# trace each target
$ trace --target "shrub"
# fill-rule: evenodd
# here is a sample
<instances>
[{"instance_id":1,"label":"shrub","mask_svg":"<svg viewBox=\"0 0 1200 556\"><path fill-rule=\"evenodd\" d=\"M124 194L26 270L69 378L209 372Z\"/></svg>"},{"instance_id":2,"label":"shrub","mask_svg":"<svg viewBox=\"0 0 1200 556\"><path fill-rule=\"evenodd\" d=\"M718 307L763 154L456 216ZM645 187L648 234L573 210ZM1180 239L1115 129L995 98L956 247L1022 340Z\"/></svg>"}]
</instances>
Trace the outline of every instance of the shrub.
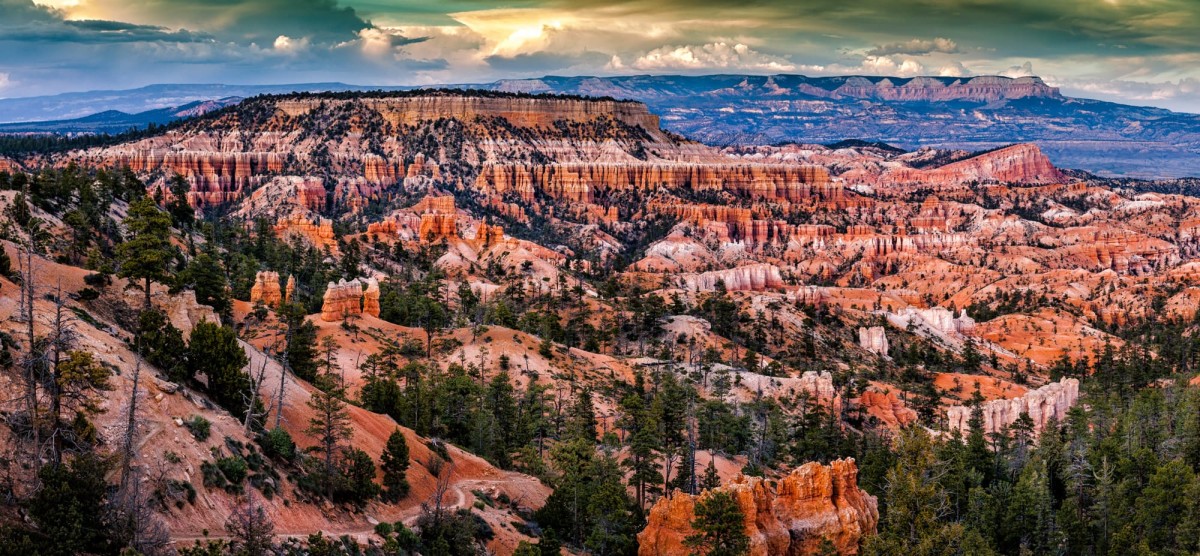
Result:
<instances>
[{"instance_id":1,"label":"shrub","mask_svg":"<svg viewBox=\"0 0 1200 556\"><path fill-rule=\"evenodd\" d=\"M281 428L276 428L271 430L260 433L258 437L258 442L262 449L263 454L274 460L285 462L289 462L293 460L296 454L296 446L289 433L285 430Z\"/></svg>"},{"instance_id":2,"label":"shrub","mask_svg":"<svg viewBox=\"0 0 1200 556\"><path fill-rule=\"evenodd\" d=\"M211 431L211 423L205 418L199 415L195 415L184 422L186 427L198 441L204 442L210 437Z\"/></svg>"},{"instance_id":3,"label":"shrub","mask_svg":"<svg viewBox=\"0 0 1200 556\"><path fill-rule=\"evenodd\" d=\"M248 474L248 465L245 459L238 456L222 457L216 461L216 465L228 481L236 485L240 485L246 478Z\"/></svg>"},{"instance_id":4,"label":"shrub","mask_svg":"<svg viewBox=\"0 0 1200 556\"><path fill-rule=\"evenodd\" d=\"M210 488L227 488L228 482L219 468L213 462L203 462L201 465L202 481L204 486Z\"/></svg>"},{"instance_id":5,"label":"shrub","mask_svg":"<svg viewBox=\"0 0 1200 556\"><path fill-rule=\"evenodd\" d=\"M112 276L104 273L93 273L84 276L84 283L94 288L103 288L112 284Z\"/></svg>"}]
</instances>

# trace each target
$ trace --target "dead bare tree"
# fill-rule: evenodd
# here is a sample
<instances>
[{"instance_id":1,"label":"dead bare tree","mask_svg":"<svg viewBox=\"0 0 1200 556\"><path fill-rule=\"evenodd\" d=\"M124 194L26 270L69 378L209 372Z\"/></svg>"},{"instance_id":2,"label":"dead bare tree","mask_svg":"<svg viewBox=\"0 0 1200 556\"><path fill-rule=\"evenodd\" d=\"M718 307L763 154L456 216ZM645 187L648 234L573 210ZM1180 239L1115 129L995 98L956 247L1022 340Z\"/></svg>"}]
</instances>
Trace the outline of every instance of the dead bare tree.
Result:
<instances>
[{"instance_id":1,"label":"dead bare tree","mask_svg":"<svg viewBox=\"0 0 1200 556\"><path fill-rule=\"evenodd\" d=\"M243 430L248 436L251 430L251 426L256 417L265 417L273 408L269 405L261 411L256 411L255 408L256 403L259 399L259 392L261 387L265 381L265 372L270 358L264 355L262 363L257 374L253 373L253 366L249 374L250 382L247 391L243 393L243 398L247 408L243 423Z\"/></svg>"},{"instance_id":2,"label":"dead bare tree","mask_svg":"<svg viewBox=\"0 0 1200 556\"><path fill-rule=\"evenodd\" d=\"M59 376L61 370L62 354L73 347L77 339L77 335L65 313L66 308L60 280L55 293L55 311L51 334L46 343L47 350L43 350L43 357L49 357L49 371L43 378L44 388L49 396L50 436L49 443L51 464L56 465L61 464L65 431L61 419L65 394Z\"/></svg>"},{"instance_id":3,"label":"dead bare tree","mask_svg":"<svg viewBox=\"0 0 1200 556\"><path fill-rule=\"evenodd\" d=\"M280 380L277 395L277 401L275 407L275 424L274 428L278 429L281 427L284 407L287 376L290 370L290 356L292 347L294 322L293 317L290 312L284 314L285 323L286 329L282 357L280 358L282 367L280 374ZM290 307L284 310L290 310Z\"/></svg>"},{"instance_id":4,"label":"dead bare tree","mask_svg":"<svg viewBox=\"0 0 1200 556\"><path fill-rule=\"evenodd\" d=\"M26 323L27 351L22 363L25 371L25 388L26 408L32 431L33 449L33 462L35 470L41 467L40 447L41 443L39 427L40 423L38 399L38 367L43 363L37 348L37 340L35 334L35 322L34 301L36 284L33 264L34 260L35 240L37 224L35 218L31 217L26 226L26 241L24 247L24 258L22 266L21 303L21 318ZM22 199L28 199L28 187L23 192Z\"/></svg>"},{"instance_id":5,"label":"dead bare tree","mask_svg":"<svg viewBox=\"0 0 1200 556\"><path fill-rule=\"evenodd\" d=\"M234 553L249 556L265 556L273 552L274 524L255 495L253 489L249 489L246 496L231 514L226 522L225 527L231 538L231 542Z\"/></svg>"},{"instance_id":6,"label":"dead bare tree","mask_svg":"<svg viewBox=\"0 0 1200 556\"><path fill-rule=\"evenodd\" d=\"M138 339L135 360L135 366L132 379L130 398L122 444L122 463L120 484L122 489L126 488L131 478L132 463L135 456L135 448L137 432L137 407L142 360L140 339Z\"/></svg>"},{"instance_id":7,"label":"dead bare tree","mask_svg":"<svg viewBox=\"0 0 1200 556\"><path fill-rule=\"evenodd\" d=\"M139 476L140 472L134 469L130 476L130 480L125 481L109 501L108 512L108 521L112 523L122 545L146 556L153 556L174 554L168 529L155 508L151 497L147 495L145 485Z\"/></svg>"}]
</instances>

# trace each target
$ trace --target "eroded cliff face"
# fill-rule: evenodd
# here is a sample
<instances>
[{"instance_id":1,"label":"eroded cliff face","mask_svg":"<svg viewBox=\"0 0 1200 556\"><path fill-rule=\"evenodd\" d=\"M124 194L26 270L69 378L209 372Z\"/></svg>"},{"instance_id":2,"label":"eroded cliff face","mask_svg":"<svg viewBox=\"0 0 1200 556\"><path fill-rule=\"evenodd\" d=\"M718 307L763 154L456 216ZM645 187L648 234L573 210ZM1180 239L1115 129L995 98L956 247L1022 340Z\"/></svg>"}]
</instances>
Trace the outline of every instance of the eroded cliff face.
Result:
<instances>
[{"instance_id":1,"label":"eroded cliff face","mask_svg":"<svg viewBox=\"0 0 1200 556\"><path fill-rule=\"evenodd\" d=\"M843 554L857 554L862 538L875 533L879 518L876 499L857 486L857 468L853 459L833 461L828 467L814 462L803 465L777 481L769 481L761 478L740 476L717 490L733 494L745 517L745 530L750 539L750 554L755 556L778 555L808 555L816 553L823 539L828 539ZM694 532L692 525L696 502L707 496L709 491L693 496L676 491L671 497L660 499L649 511L646 528L638 535L639 556L663 556L689 553L682 541Z\"/></svg>"},{"instance_id":2,"label":"eroded cliff face","mask_svg":"<svg viewBox=\"0 0 1200 556\"><path fill-rule=\"evenodd\" d=\"M376 317L380 315L380 307L379 300L380 292L378 281L374 278L367 278L362 280L356 279L348 281L342 280L336 283L330 282L327 286L323 299L321 318L327 322L336 322L351 317L366 314Z\"/></svg>"},{"instance_id":3,"label":"eroded cliff face","mask_svg":"<svg viewBox=\"0 0 1200 556\"><path fill-rule=\"evenodd\" d=\"M1019 144L986 153L931 169L919 169L904 167L894 167L885 172L878 178L878 182L894 184L918 183L928 186L951 186L969 183L1001 183L1034 184L1062 183L1068 180L1035 144Z\"/></svg>"},{"instance_id":4,"label":"eroded cliff face","mask_svg":"<svg viewBox=\"0 0 1200 556\"><path fill-rule=\"evenodd\" d=\"M722 283L727 291L761 291L781 288L784 284L782 276L778 267L768 264L755 264L723 270L713 271L681 277L682 284L685 289L696 291L712 291L718 289L718 283Z\"/></svg>"},{"instance_id":5,"label":"eroded cliff face","mask_svg":"<svg viewBox=\"0 0 1200 556\"><path fill-rule=\"evenodd\" d=\"M1066 416L1068 410L1075 405L1079 397L1079 380L1072 377L1051 383L1016 398L994 400L982 403L983 430L984 434L1002 433L1023 414L1028 414L1034 424L1034 434L1039 434L1052 419L1061 423ZM966 406L953 406L946 409L948 429L961 431L965 435L970 429L969 422L973 408Z\"/></svg>"},{"instance_id":6,"label":"eroded cliff face","mask_svg":"<svg viewBox=\"0 0 1200 556\"><path fill-rule=\"evenodd\" d=\"M256 274L255 282L252 287L250 293L250 303L261 303L268 306L278 306L284 299L284 297L278 273L273 271L261 271Z\"/></svg>"}]
</instances>

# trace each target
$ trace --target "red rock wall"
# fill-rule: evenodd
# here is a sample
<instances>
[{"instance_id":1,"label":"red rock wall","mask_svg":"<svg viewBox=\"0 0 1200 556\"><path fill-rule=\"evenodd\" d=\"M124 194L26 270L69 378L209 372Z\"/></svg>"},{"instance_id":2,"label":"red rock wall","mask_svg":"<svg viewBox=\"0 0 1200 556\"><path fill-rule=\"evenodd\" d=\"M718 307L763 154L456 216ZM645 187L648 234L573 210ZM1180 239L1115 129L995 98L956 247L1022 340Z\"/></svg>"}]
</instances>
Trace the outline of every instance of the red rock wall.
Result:
<instances>
[{"instance_id":1,"label":"red rock wall","mask_svg":"<svg viewBox=\"0 0 1200 556\"><path fill-rule=\"evenodd\" d=\"M695 190L728 190L745 196L774 200L801 201L816 198L836 200L847 196L842 188L829 183L829 175L824 168L806 166L745 164L701 164L664 162L660 163L611 164L604 163L592 164L573 163L540 165L486 165L476 180L476 187L498 193L515 192L528 202L533 202L535 191L540 191L556 199L594 204L597 192L618 191L687 188Z\"/></svg>"},{"instance_id":2,"label":"red rock wall","mask_svg":"<svg viewBox=\"0 0 1200 556\"><path fill-rule=\"evenodd\" d=\"M833 461L829 466L812 463L805 464L773 484L761 478L740 476L731 483L718 488L734 495L745 516L745 530L750 539L750 554L754 556L779 555L808 555L817 553L823 538L831 541L841 554L857 554L862 538L875 533L879 517L876 499L857 487L857 468L853 459ZM706 496L707 492L694 497L677 491L670 497L661 499L650 509L646 527L638 536L639 556L664 556L690 553L682 541L695 530L691 527L696 501Z\"/></svg>"}]
</instances>

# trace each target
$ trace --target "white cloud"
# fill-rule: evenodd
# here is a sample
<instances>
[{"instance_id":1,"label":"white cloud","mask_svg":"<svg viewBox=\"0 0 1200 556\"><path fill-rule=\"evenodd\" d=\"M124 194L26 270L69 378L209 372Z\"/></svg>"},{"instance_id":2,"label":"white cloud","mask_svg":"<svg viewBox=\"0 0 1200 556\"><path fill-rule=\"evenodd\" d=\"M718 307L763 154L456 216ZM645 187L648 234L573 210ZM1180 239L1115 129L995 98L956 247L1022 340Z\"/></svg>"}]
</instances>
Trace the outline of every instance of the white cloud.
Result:
<instances>
[{"instance_id":1,"label":"white cloud","mask_svg":"<svg viewBox=\"0 0 1200 556\"><path fill-rule=\"evenodd\" d=\"M955 61L940 67L937 71L938 75L944 77L962 77L969 76L973 73L961 63L963 62Z\"/></svg>"},{"instance_id":2,"label":"white cloud","mask_svg":"<svg viewBox=\"0 0 1200 556\"><path fill-rule=\"evenodd\" d=\"M11 83L11 78L9 73L0 72L0 90L7 88Z\"/></svg>"},{"instance_id":3,"label":"white cloud","mask_svg":"<svg viewBox=\"0 0 1200 556\"><path fill-rule=\"evenodd\" d=\"M275 40L272 47L278 52L290 54L305 50L309 45L308 38L294 39L285 35L279 35Z\"/></svg>"},{"instance_id":4,"label":"white cloud","mask_svg":"<svg viewBox=\"0 0 1200 556\"><path fill-rule=\"evenodd\" d=\"M998 74L999 75L1012 78L1034 76L1035 74L1030 61L1027 61L1018 66L1012 66Z\"/></svg>"},{"instance_id":5,"label":"white cloud","mask_svg":"<svg viewBox=\"0 0 1200 556\"><path fill-rule=\"evenodd\" d=\"M924 66L919 62L910 58L904 58L898 59L893 56L867 56L856 71L861 74L906 77L922 75L926 73Z\"/></svg>"},{"instance_id":6,"label":"white cloud","mask_svg":"<svg viewBox=\"0 0 1200 556\"><path fill-rule=\"evenodd\" d=\"M626 67L619 56L614 56L610 64L610 69L621 70L627 67L639 70L684 70L731 69L749 71L795 71L797 66L785 58L761 53L742 43L715 42L701 45L666 46L654 49L638 57Z\"/></svg>"}]
</instances>

